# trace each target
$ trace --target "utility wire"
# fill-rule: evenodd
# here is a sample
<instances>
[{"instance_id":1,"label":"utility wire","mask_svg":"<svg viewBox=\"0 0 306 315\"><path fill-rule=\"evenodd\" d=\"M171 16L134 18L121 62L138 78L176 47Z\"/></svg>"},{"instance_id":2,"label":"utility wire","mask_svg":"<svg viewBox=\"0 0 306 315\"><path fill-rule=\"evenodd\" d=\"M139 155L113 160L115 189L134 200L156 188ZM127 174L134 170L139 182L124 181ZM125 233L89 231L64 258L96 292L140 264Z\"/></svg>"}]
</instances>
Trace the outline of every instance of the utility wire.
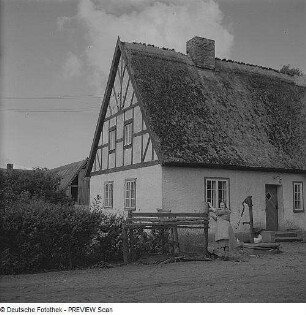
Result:
<instances>
[{"instance_id":1,"label":"utility wire","mask_svg":"<svg viewBox=\"0 0 306 315\"><path fill-rule=\"evenodd\" d=\"M42 110L24 109L0 109L0 111L8 111L24 113L33 112L51 113L54 112L79 112L77 113L86 112L94 112L100 109L98 108L94 109L94 108L92 109L50 109Z\"/></svg>"},{"instance_id":2,"label":"utility wire","mask_svg":"<svg viewBox=\"0 0 306 315\"><path fill-rule=\"evenodd\" d=\"M77 99L89 97L94 98L100 99L104 96L96 95L61 95L57 96L40 96L26 97L10 96L4 97L0 97L1 100L42 100L46 100L44 99L50 100L69 99Z\"/></svg>"},{"instance_id":3,"label":"utility wire","mask_svg":"<svg viewBox=\"0 0 306 315\"><path fill-rule=\"evenodd\" d=\"M7 111L25 113L57 113L55 112L69 113L95 112L101 108L94 106L89 106L86 108L69 108L51 109L46 108L42 109L24 108L5 108L0 106L0 111ZM103 97L99 95L87 94L89 95L70 95L48 96L42 96L22 97L14 96L0 97L0 100L68 100L86 98L90 97L91 98L101 99ZM43 106L45 105L50 106L49 104L40 104Z\"/></svg>"}]
</instances>

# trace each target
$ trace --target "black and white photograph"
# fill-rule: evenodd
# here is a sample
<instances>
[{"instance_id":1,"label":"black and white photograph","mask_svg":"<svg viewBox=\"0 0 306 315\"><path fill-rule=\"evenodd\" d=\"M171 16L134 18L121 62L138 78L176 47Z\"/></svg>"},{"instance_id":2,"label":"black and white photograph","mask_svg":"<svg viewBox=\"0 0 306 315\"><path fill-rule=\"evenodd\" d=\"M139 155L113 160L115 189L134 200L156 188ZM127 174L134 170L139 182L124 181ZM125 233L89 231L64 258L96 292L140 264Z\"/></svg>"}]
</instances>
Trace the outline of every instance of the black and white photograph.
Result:
<instances>
[{"instance_id":1,"label":"black and white photograph","mask_svg":"<svg viewBox=\"0 0 306 315\"><path fill-rule=\"evenodd\" d=\"M306 4L306 0L0 0L1 29L0 46L0 291L0 309L2 313L68 314L74 313L153 314L157 313L198 314L205 312L237 314L279 313L306 314ZM240 307L237 303L252 304Z\"/></svg>"}]
</instances>

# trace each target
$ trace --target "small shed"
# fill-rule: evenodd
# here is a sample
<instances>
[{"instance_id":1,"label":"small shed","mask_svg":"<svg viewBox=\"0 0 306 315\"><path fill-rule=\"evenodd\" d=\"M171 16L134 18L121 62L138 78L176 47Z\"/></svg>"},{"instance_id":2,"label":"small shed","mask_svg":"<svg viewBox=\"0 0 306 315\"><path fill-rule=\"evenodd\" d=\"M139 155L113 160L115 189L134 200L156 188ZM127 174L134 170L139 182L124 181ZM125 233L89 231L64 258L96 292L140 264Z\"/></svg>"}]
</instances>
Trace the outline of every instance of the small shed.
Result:
<instances>
[{"instance_id":1,"label":"small shed","mask_svg":"<svg viewBox=\"0 0 306 315\"><path fill-rule=\"evenodd\" d=\"M90 185L89 178L86 178L85 175L87 164L88 159L86 159L76 162L55 168L50 170L52 173L58 175L61 179L60 187L58 188L65 190L67 195L71 197L74 200L75 204L82 205L89 205L89 197Z\"/></svg>"}]
</instances>

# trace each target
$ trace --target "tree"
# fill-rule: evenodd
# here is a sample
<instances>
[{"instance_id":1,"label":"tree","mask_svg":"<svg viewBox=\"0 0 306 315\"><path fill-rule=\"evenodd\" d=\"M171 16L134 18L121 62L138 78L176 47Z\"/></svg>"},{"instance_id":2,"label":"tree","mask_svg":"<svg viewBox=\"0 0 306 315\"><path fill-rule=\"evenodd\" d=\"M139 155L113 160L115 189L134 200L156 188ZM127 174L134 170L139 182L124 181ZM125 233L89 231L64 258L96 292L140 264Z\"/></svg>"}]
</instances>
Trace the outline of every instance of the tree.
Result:
<instances>
[{"instance_id":1,"label":"tree","mask_svg":"<svg viewBox=\"0 0 306 315\"><path fill-rule=\"evenodd\" d=\"M283 66L280 70L281 73L287 74L292 76L296 75L298 76L302 76L303 74L302 70L298 68L291 67L289 63L288 65L283 65Z\"/></svg>"},{"instance_id":2,"label":"tree","mask_svg":"<svg viewBox=\"0 0 306 315\"><path fill-rule=\"evenodd\" d=\"M21 199L25 200L40 199L53 203L69 203L70 199L66 195L64 191L59 189L60 182L60 178L54 175L46 169L38 168L31 170L9 170L0 172L0 193L1 205L9 204L20 200Z\"/></svg>"}]
</instances>

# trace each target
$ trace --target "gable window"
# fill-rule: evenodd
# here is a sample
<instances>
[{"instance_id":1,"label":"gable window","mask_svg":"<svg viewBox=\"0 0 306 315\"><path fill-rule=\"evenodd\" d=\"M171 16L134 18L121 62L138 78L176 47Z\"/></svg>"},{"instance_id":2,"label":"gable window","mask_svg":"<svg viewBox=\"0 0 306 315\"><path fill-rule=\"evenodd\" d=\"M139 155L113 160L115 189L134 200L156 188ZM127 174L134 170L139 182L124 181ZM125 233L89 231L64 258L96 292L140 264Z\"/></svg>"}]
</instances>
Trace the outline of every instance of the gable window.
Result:
<instances>
[{"instance_id":1,"label":"gable window","mask_svg":"<svg viewBox=\"0 0 306 315\"><path fill-rule=\"evenodd\" d=\"M125 209L135 209L136 207L136 179L127 179L125 182L125 198L124 205Z\"/></svg>"},{"instance_id":2,"label":"gable window","mask_svg":"<svg viewBox=\"0 0 306 315\"><path fill-rule=\"evenodd\" d=\"M131 145L132 144L133 128L133 123L131 122L127 122L129 123L125 123L124 128L124 146L126 147Z\"/></svg>"},{"instance_id":3,"label":"gable window","mask_svg":"<svg viewBox=\"0 0 306 315\"><path fill-rule=\"evenodd\" d=\"M297 212L302 211L304 211L303 200L303 183L301 182L293 182L293 210Z\"/></svg>"},{"instance_id":4,"label":"gable window","mask_svg":"<svg viewBox=\"0 0 306 315\"><path fill-rule=\"evenodd\" d=\"M104 207L107 208L113 208L113 182L105 182L104 185Z\"/></svg>"},{"instance_id":5,"label":"gable window","mask_svg":"<svg viewBox=\"0 0 306 315\"><path fill-rule=\"evenodd\" d=\"M229 209L229 179L217 178L206 178L205 181L205 193L206 201L210 203L214 207L219 209L221 201L225 202L226 205Z\"/></svg>"},{"instance_id":6,"label":"gable window","mask_svg":"<svg viewBox=\"0 0 306 315\"><path fill-rule=\"evenodd\" d=\"M109 132L109 150L111 154L114 150L115 152L116 144L116 129L114 128L115 129L110 129Z\"/></svg>"}]
</instances>

